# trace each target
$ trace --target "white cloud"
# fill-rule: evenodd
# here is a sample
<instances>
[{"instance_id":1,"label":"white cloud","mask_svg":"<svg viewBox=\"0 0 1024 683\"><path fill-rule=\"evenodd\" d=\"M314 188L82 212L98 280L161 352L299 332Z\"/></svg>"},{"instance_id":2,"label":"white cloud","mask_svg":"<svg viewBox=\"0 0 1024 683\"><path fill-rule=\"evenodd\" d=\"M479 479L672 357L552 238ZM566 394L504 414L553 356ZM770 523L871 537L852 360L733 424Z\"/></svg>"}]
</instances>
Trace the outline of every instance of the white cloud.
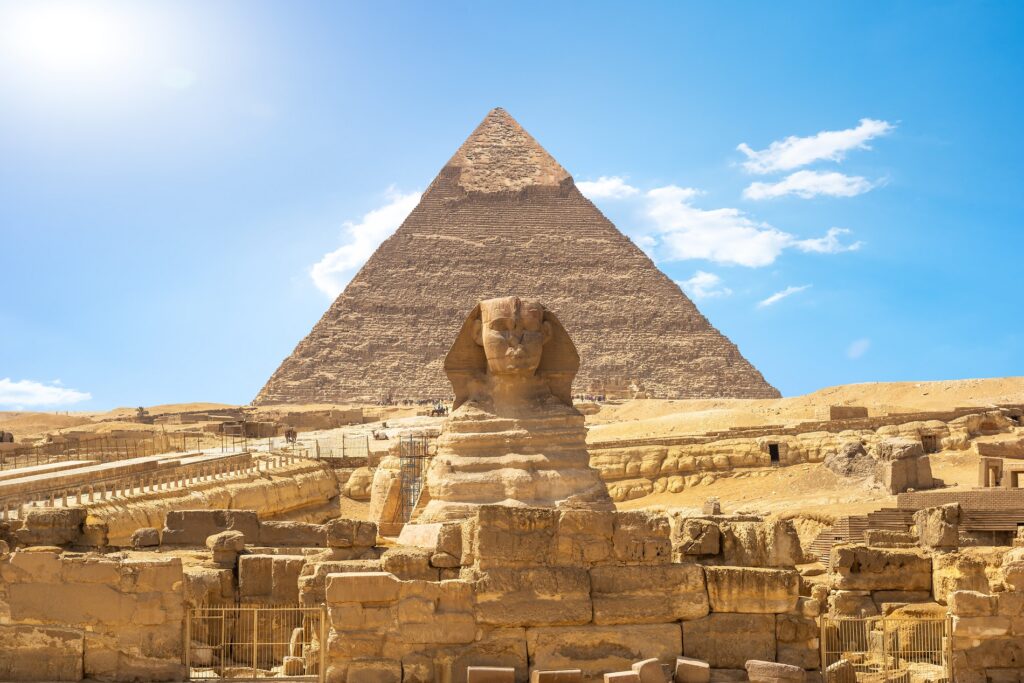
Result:
<instances>
[{"instance_id":1,"label":"white cloud","mask_svg":"<svg viewBox=\"0 0 1024 683\"><path fill-rule=\"evenodd\" d=\"M321 260L310 268L310 275L317 288L333 298L342 292L356 272L373 253L382 242L393 233L416 206L421 196L420 192L401 194L392 188L387 191L388 203L365 214L359 223L345 222L343 228L344 245L324 255Z\"/></svg>"},{"instance_id":2,"label":"white cloud","mask_svg":"<svg viewBox=\"0 0 1024 683\"><path fill-rule=\"evenodd\" d=\"M88 400L92 398L91 394L60 386L60 381L56 380L48 384L27 380L13 381L9 378L1 378L0 383L0 406L49 406L66 405Z\"/></svg>"},{"instance_id":3,"label":"white cloud","mask_svg":"<svg viewBox=\"0 0 1024 683\"><path fill-rule=\"evenodd\" d=\"M847 350L847 357L852 360L856 360L862 357L869 349L871 344L871 340L867 338L861 338L851 343Z\"/></svg>"},{"instance_id":4,"label":"white cloud","mask_svg":"<svg viewBox=\"0 0 1024 683\"><path fill-rule=\"evenodd\" d=\"M732 290L723 286L721 277L715 274L699 270L698 269L692 277L684 281L677 281L677 284L693 298L697 300L711 298L728 296L732 294Z\"/></svg>"},{"instance_id":5,"label":"white cloud","mask_svg":"<svg viewBox=\"0 0 1024 683\"><path fill-rule=\"evenodd\" d=\"M794 173L775 183L765 182L754 182L743 191L743 196L748 199L757 200L776 198L792 194L806 199L819 195L838 197L851 197L867 192L876 185L862 176L850 176L837 172L823 172L803 170Z\"/></svg>"},{"instance_id":6,"label":"white cloud","mask_svg":"<svg viewBox=\"0 0 1024 683\"><path fill-rule=\"evenodd\" d=\"M794 241L794 246L801 251L809 253L815 253L832 254L859 250L863 245L863 241L857 241L850 244L844 244L840 242L839 235L848 234L851 232L849 229L833 227L827 231L826 237L807 239Z\"/></svg>"},{"instance_id":7,"label":"white cloud","mask_svg":"<svg viewBox=\"0 0 1024 683\"><path fill-rule=\"evenodd\" d=\"M691 201L700 194L699 190L671 185L648 191L644 196L644 213L651 221L653 230L636 238L638 243L646 240L648 254L656 248L658 255L665 260L705 259L718 263L760 267L772 264L786 248L796 248L806 252L833 253L849 250L856 247L845 247L838 242L839 231L820 238L801 240L766 223L756 221L739 209L727 208L704 210L693 206ZM656 239L656 245L651 245L651 238Z\"/></svg>"},{"instance_id":8,"label":"white cloud","mask_svg":"<svg viewBox=\"0 0 1024 683\"><path fill-rule=\"evenodd\" d=\"M620 176L601 176L595 181L581 181L575 184L581 193L591 200L600 199L624 199L640 193L638 189L626 183L624 178Z\"/></svg>"},{"instance_id":9,"label":"white cloud","mask_svg":"<svg viewBox=\"0 0 1024 683\"><path fill-rule=\"evenodd\" d=\"M803 285L801 286L788 286L783 290L775 293L758 303L757 306L760 308L771 306L788 297L808 289L812 285Z\"/></svg>"},{"instance_id":10,"label":"white cloud","mask_svg":"<svg viewBox=\"0 0 1024 683\"><path fill-rule=\"evenodd\" d=\"M791 136L781 141L774 141L765 150L755 150L743 142L736 148L747 156L748 160L743 163L744 168L753 173L762 174L793 169L821 160L841 161L851 149L868 149L867 142L873 138L887 134L896 127L885 121L869 119L861 119L857 127L838 131L823 131L808 137Z\"/></svg>"}]
</instances>

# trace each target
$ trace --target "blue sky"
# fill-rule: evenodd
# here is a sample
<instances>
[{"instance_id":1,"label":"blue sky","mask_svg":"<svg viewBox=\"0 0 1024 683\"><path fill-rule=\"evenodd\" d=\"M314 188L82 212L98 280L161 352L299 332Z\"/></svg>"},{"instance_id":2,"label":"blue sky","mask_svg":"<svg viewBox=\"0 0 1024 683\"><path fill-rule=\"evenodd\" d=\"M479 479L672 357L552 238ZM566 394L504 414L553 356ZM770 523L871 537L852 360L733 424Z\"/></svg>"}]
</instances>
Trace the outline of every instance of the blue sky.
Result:
<instances>
[{"instance_id":1,"label":"blue sky","mask_svg":"<svg viewBox=\"0 0 1024 683\"><path fill-rule=\"evenodd\" d=\"M385 236L491 106L504 106L563 164L605 213L693 295L703 312L786 396L848 382L942 379L1024 374L1022 295L1024 8L1020 3L614 3L0 2L0 408L85 409L201 400L246 403L321 315L361 257Z\"/></svg>"}]
</instances>

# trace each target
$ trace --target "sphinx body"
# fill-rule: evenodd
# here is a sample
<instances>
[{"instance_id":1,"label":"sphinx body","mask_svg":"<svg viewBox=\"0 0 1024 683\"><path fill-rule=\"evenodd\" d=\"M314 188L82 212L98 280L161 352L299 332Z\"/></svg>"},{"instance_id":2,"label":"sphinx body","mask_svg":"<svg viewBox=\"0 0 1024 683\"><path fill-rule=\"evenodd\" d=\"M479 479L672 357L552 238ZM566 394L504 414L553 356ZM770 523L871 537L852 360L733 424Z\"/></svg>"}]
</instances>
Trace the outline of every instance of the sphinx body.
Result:
<instances>
[{"instance_id":1,"label":"sphinx body","mask_svg":"<svg viewBox=\"0 0 1024 683\"><path fill-rule=\"evenodd\" d=\"M455 405L439 436L437 451L425 478L425 501L417 522L435 522L470 517L479 505L498 504L516 506L612 509L612 503L597 471L589 466L583 415L572 407L571 386L580 362L575 348L555 316L538 303L508 297L484 301L469 315L444 365L455 392Z\"/></svg>"}]
</instances>

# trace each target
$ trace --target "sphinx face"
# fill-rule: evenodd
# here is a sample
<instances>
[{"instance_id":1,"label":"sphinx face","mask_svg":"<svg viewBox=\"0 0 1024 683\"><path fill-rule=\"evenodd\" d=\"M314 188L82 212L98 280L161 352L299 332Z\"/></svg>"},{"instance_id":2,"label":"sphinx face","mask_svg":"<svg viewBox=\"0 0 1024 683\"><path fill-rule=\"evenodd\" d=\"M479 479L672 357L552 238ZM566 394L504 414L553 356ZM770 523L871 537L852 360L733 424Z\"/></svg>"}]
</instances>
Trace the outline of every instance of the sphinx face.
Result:
<instances>
[{"instance_id":1,"label":"sphinx face","mask_svg":"<svg viewBox=\"0 0 1024 683\"><path fill-rule=\"evenodd\" d=\"M544 345L551 337L550 324L544 321L544 307L539 303L522 301L516 296L483 301L480 305L481 317L475 330L476 342L483 346L490 374L498 375L518 375L527 376L535 373L540 363Z\"/></svg>"}]
</instances>

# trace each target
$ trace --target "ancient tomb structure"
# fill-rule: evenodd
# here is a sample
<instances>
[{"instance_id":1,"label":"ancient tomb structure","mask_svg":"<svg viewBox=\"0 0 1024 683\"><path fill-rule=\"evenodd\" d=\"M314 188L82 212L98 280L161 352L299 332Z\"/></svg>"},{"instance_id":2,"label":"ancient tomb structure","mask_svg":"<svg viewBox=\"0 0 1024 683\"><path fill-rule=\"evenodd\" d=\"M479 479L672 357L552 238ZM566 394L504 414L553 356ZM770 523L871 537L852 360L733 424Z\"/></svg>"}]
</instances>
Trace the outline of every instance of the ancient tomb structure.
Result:
<instances>
[{"instance_id":1,"label":"ancient tomb structure","mask_svg":"<svg viewBox=\"0 0 1024 683\"><path fill-rule=\"evenodd\" d=\"M403 224L378 249L308 335L276 371L255 399L257 404L449 397L442 364L449 340L455 336L465 312L482 299L514 294L543 301L556 310L585 358L578 377L577 392L625 380L643 387L650 397L711 397L774 398L780 395L653 262L580 193L569 174L502 109L493 109L444 167Z\"/></svg>"},{"instance_id":2,"label":"ancient tomb structure","mask_svg":"<svg viewBox=\"0 0 1024 683\"><path fill-rule=\"evenodd\" d=\"M571 386L580 362L575 347L556 316L539 303L511 297L486 300L477 305L465 321L445 361L444 368L455 394L454 411L446 422L438 442L438 452L430 464L421 500L427 501L420 518L426 522L469 518L481 504L547 507L553 506L611 510L612 502L597 470L589 465L583 415L572 406Z\"/></svg>"}]
</instances>

